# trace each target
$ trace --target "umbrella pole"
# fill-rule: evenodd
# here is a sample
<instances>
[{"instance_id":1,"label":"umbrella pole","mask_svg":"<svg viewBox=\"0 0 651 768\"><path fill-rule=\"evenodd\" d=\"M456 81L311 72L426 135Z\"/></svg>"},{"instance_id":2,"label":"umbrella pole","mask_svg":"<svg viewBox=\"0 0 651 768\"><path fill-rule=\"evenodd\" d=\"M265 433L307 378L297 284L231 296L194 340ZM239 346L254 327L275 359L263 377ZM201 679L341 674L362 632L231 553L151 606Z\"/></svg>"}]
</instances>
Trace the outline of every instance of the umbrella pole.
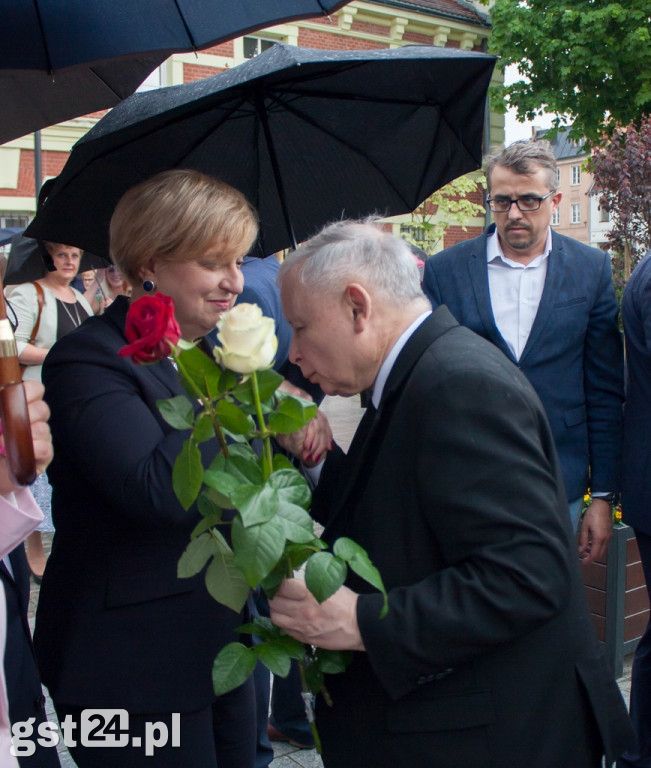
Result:
<instances>
[{"instance_id":1,"label":"umbrella pole","mask_svg":"<svg viewBox=\"0 0 651 768\"><path fill-rule=\"evenodd\" d=\"M283 216L288 233L291 239L293 250L296 250L298 246L289 214L285 192L279 165L269 124L268 115L265 107L263 94L261 89L256 90L256 107L259 118L262 124L269 154L275 181L281 205Z\"/></svg>"}]
</instances>

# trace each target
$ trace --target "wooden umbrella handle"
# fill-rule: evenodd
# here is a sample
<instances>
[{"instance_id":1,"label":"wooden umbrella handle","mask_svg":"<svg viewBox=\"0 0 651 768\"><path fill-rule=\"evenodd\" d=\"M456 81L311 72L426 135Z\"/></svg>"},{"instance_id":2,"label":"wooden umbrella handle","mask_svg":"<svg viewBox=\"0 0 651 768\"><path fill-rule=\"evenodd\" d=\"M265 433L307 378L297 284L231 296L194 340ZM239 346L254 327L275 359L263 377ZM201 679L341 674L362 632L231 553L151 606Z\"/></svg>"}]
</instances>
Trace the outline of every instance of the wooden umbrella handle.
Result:
<instances>
[{"instance_id":1,"label":"wooden umbrella handle","mask_svg":"<svg viewBox=\"0 0 651 768\"><path fill-rule=\"evenodd\" d=\"M22 486L32 483L36 478L36 467L28 408L20 370L14 333L7 317L4 295L0 284L0 417L3 427L3 434L10 475L15 484Z\"/></svg>"}]
</instances>

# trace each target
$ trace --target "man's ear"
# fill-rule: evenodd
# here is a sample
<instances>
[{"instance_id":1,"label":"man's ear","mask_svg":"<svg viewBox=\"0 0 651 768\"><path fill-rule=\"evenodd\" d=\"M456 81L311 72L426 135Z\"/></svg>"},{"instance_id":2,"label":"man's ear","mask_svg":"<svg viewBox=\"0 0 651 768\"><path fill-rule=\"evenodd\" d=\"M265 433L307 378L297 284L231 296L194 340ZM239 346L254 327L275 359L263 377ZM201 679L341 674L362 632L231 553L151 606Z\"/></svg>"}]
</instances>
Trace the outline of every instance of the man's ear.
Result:
<instances>
[{"instance_id":1,"label":"man's ear","mask_svg":"<svg viewBox=\"0 0 651 768\"><path fill-rule=\"evenodd\" d=\"M367 290L362 285L355 283L350 283L345 290L345 297L351 312L356 332L363 331L371 315L372 306L371 297Z\"/></svg>"}]
</instances>

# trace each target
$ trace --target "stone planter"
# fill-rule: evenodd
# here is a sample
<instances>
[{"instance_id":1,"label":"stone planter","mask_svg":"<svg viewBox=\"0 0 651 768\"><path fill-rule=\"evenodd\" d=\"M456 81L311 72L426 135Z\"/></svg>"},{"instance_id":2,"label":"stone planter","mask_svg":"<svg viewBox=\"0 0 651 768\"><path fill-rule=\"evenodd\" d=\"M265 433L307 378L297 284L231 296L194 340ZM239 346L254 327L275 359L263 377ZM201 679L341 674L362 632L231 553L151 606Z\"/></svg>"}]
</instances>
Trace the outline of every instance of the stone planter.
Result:
<instances>
[{"instance_id":1,"label":"stone planter","mask_svg":"<svg viewBox=\"0 0 651 768\"><path fill-rule=\"evenodd\" d=\"M622 675L624 657L633 652L647 625L650 609L642 565L633 529L623 524L616 524L613 529L613 536L606 556L602 562L598 561L582 566L588 606L599 638L606 645L606 654L616 678Z\"/></svg>"}]
</instances>

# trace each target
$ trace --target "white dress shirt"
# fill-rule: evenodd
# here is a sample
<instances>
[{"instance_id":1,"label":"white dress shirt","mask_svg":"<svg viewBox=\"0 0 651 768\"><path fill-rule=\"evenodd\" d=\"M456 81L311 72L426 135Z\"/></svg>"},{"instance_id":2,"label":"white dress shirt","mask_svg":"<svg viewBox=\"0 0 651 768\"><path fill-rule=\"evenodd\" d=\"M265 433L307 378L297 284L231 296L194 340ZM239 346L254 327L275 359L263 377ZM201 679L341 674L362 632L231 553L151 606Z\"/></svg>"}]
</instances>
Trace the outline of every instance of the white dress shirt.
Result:
<instances>
[{"instance_id":1,"label":"white dress shirt","mask_svg":"<svg viewBox=\"0 0 651 768\"><path fill-rule=\"evenodd\" d=\"M552 246L550 228L548 231L544 252L527 264L521 264L504 256L499 240L497 230L487 238L488 281L492 310L497 328L509 347L515 358L519 360L529 337L537 312L544 287L547 272L548 258Z\"/></svg>"}]
</instances>

